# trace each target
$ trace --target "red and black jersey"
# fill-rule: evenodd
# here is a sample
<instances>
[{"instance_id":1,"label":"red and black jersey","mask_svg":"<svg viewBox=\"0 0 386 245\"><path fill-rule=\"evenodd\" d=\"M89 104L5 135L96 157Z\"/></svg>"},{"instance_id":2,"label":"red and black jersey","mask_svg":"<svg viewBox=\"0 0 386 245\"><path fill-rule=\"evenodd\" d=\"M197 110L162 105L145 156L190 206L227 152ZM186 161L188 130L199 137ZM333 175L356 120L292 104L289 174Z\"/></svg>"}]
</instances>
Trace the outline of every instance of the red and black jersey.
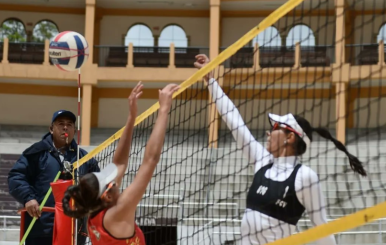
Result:
<instances>
[{"instance_id":1,"label":"red and black jersey","mask_svg":"<svg viewBox=\"0 0 386 245\"><path fill-rule=\"evenodd\" d=\"M126 238L116 238L107 231L103 225L103 219L108 209L105 209L92 218L89 218L88 223L88 228L89 236L91 240L93 245L146 245L145 240L143 233L139 227L134 223L135 227L135 231L133 236Z\"/></svg>"}]
</instances>

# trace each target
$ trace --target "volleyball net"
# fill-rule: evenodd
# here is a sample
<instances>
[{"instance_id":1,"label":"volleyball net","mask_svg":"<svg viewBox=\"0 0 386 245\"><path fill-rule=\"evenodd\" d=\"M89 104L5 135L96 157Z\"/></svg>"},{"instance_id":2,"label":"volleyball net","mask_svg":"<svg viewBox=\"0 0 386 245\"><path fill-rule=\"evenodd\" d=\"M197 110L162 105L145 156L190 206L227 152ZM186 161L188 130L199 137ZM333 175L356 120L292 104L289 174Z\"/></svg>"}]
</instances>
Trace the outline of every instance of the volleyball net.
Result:
<instances>
[{"instance_id":1,"label":"volleyball net","mask_svg":"<svg viewBox=\"0 0 386 245\"><path fill-rule=\"evenodd\" d=\"M384 236L372 236L384 222L381 218L386 216L385 191L386 175L383 167L386 162L385 133L386 115L380 108L386 108L386 84L382 78L386 78L384 41L386 36L384 27L386 3L374 0L336 1L331 0L289 0L233 44L221 50L217 57L212 57L211 62L181 84L182 89L175 96L170 114L166 138L160 161L144 196L137 208L136 221L144 232L147 244L240 244L244 228L249 230L248 236L258 236L261 243L284 244L303 244L313 242L333 233L338 243L384 243ZM308 188L310 193L313 185L321 185L324 197L319 205L311 205L297 224L294 232L280 228L281 224L273 220L270 224L242 222L246 209L247 194L254 178L254 168L242 154L244 146L237 146L232 134L235 129L229 129L217 112L215 101L210 98L207 87L202 78L210 71L214 72L216 79L236 107L253 136L264 145L266 140L265 131L271 128L267 115L271 113L282 115L289 113L303 116L315 127L324 127L345 144L349 152L358 157L367 173L367 178L353 172L344 153L336 149L335 145L314 133L311 146L301 158L302 163L317 173L318 181L302 188ZM156 103L137 118L133 138L129 166L121 188L127 187L132 181L141 165L146 144L156 121L159 104ZM97 160L101 168L112 161L115 150L124 129L121 129L79 161L81 165L92 158ZM320 212L320 206L326 210L328 223L315 227L309 218L316 212ZM370 235L363 241L363 233ZM292 236L281 239L287 233ZM265 226L260 231L257 226Z\"/></svg>"}]
</instances>

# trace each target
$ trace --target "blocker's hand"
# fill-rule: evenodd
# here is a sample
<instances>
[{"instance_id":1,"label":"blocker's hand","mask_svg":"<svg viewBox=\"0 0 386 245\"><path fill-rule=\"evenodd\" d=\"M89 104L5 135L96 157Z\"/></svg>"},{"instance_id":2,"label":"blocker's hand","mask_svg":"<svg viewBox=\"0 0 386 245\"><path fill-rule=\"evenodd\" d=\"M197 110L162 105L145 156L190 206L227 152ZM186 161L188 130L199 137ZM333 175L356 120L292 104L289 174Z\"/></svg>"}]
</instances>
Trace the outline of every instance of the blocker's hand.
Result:
<instances>
[{"instance_id":1,"label":"blocker's hand","mask_svg":"<svg viewBox=\"0 0 386 245\"><path fill-rule=\"evenodd\" d=\"M206 65L210 62L210 59L204 54L199 54L194 58L196 58L196 62L194 64L195 67L199 69L203 68ZM210 78L213 78L213 76L212 72L210 72L204 77L207 82L208 82Z\"/></svg>"},{"instance_id":2,"label":"blocker's hand","mask_svg":"<svg viewBox=\"0 0 386 245\"><path fill-rule=\"evenodd\" d=\"M172 95L181 88L176 84L169 84L161 90L159 90L159 98L160 108L161 110L165 110L168 112L169 112L172 102Z\"/></svg>"},{"instance_id":3,"label":"blocker's hand","mask_svg":"<svg viewBox=\"0 0 386 245\"><path fill-rule=\"evenodd\" d=\"M195 67L199 69L200 69L206 65L210 62L210 59L204 54L199 54L195 56L196 60L196 62L194 64Z\"/></svg>"},{"instance_id":4,"label":"blocker's hand","mask_svg":"<svg viewBox=\"0 0 386 245\"><path fill-rule=\"evenodd\" d=\"M138 82L138 83L133 89L131 92L130 96L128 98L129 103L130 113L133 118L135 118L137 114L137 101L143 92L143 90L142 92L143 86L141 82Z\"/></svg>"},{"instance_id":5,"label":"blocker's hand","mask_svg":"<svg viewBox=\"0 0 386 245\"><path fill-rule=\"evenodd\" d=\"M27 211L31 217L34 217L38 219L41 215L41 211L40 211L38 202L34 199L29 201L25 204L25 207Z\"/></svg>"}]
</instances>

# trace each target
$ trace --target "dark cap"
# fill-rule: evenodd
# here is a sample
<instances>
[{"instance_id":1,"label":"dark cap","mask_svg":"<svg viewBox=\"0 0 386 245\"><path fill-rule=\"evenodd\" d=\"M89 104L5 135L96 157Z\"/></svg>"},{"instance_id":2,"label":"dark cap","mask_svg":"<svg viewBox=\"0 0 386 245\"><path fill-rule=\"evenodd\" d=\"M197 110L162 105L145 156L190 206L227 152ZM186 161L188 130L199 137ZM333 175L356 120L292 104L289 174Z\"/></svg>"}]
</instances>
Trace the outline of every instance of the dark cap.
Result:
<instances>
[{"instance_id":1,"label":"dark cap","mask_svg":"<svg viewBox=\"0 0 386 245\"><path fill-rule=\"evenodd\" d=\"M63 116L68 117L72 120L73 120L74 124L76 121L76 117L71 111L63 110L58 110L60 111L56 111L53 115L52 120L52 124L59 116Z\"/></svg>"}]
</instances>

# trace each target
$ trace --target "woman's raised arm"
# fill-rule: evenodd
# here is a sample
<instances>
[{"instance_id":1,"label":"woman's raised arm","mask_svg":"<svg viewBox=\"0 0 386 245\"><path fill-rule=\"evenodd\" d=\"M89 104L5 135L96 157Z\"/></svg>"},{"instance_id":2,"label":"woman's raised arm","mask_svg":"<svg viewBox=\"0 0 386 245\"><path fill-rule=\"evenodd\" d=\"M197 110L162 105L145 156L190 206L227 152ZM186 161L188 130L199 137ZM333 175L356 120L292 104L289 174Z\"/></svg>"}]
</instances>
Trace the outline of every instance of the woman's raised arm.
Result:
<instances>
[{"instance_id":1,"label":"woman's raised arm","mask_svg":"<svg viewBox=\"0 0 386 245\"><path fill-rule=\"evenodd\" d=\"M134 124L137 114L137 100L141 95L143 86L140 81L132 91L128 99L129 103L129 107L130 112L126 123L125 128L120 139L115 153L113 159L113 163L118 167L118 173L115 181L118 187L120 187L121 182L124 175L126 171L128 165L132 139Z\"/></svg>"},{"instance_id":2,"label":"woman's raised arm","mask_svg":"<svg viewBox=\"0 0 386 245\"><path fill-rule=\"evenodd\" d=\"M114 208L113 215L117 221L130 219L134 219L136 208L146 190L146 188L152 177L155 168L159 161L164 142L167 124L168 122L168 114L170 110L172 102L172 96L179 88L179 86L174 84L169 84L164 89L159 91L159 98L160 108L156 122L146 147L143 161L133 181L123 192L118 199L117 204Z\"/></svg>"},{"instance_id":3,"label":"woman's raised arm","mask_svg":"<svg viewBox=\"0 0 386 245\"><path fill-rule=\"evenodd\" d=\"M242 118L238 110L229 98L223 91L218 82L214 79L212 74L208 74L205 78L208 84L208 88L211 95L213 101L216 105L217 109L223 120L231 131L233 136L237 143L237 147L242 150L244 155L248 160L248 164L255 164L255 171L256 171L268 163L270 159L270 154L253 136L245 123ZM209 59L204 55L197 55L195 65L197 68L201 68L209 63Z\"/></svg>"}]
</instances>

